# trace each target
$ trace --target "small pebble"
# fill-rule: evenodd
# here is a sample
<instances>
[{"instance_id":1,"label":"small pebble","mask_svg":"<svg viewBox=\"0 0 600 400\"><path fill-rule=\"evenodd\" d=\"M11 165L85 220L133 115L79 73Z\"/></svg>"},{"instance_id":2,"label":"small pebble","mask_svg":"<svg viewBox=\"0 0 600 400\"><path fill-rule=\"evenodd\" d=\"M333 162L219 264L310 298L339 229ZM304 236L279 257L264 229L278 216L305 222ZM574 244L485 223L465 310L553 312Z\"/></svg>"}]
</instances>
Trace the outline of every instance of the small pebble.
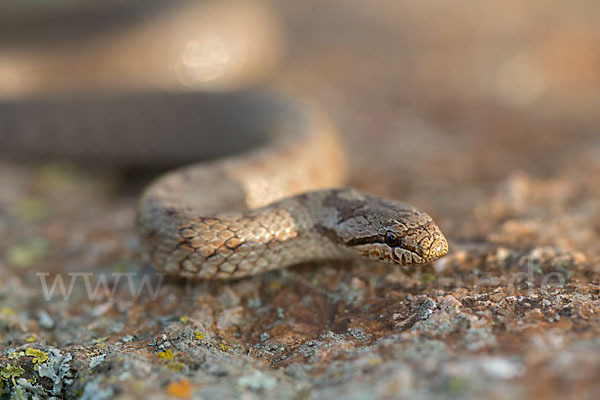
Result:
<instances>
[{"instance_id":1,"label":"small pebble","mask_svg":"<svg viewBox=\"0 0 600 400\"><path fill-rule=\"evenodd\" d=\"M49 314L44 310L40 310L38 313L38 322L40 326L41 327L49 330L55 327L55 322Z\"/></svg>"}]
</instances>

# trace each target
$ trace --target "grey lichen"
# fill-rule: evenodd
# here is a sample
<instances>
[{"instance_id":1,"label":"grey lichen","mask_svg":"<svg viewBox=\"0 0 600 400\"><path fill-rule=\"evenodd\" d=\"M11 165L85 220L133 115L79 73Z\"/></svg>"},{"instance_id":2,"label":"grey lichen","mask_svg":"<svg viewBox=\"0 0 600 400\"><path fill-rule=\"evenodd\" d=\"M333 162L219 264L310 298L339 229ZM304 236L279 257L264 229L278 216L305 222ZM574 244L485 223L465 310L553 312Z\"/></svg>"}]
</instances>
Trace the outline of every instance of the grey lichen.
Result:
<instances>
[{"instance_id":1,"label":"grey lichen","mask_svg":"<svg viewBox=\"0 0 600 400\"><path fill-rule=\"evenodd\" d=\"M258 391L266 389L272 389L276 386L277 382L276 378L268 375L260 371L256 370L252 375L247 375L240 377L237 381L238 385L252 390L254 391Z\"/></svg>"},{"instance_id":2,"label":"grey lichen","mask_svg":"<svg viewBox=\"0 0 600 400\"><path fill-rule=\"evenodd\" d=\"M40 377L46 377L52 380L53 383L52 394L57 395L61 394L65 385L73 385L73 375L71 372L70 362L72 361L72 357L70 353L63 355L58 349L48 349L48 359L46 362L38 364L37 370Z\"/></svg>"}]
</instances>

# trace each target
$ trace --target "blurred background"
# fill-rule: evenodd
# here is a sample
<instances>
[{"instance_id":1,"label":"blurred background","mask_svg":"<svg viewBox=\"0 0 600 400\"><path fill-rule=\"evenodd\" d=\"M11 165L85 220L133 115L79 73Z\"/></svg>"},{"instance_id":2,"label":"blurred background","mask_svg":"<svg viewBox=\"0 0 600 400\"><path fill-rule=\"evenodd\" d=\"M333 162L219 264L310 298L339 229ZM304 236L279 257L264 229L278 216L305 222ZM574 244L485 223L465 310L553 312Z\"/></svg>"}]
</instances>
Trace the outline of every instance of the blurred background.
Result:
<instances>
[{"instance_id":1,"label":"blurred background","mask_svg":"<svg viewBox=\"0 0 600 400\"><path fill-rule=\"evenodd\" d=\"M350 161L350 185L414 204L433 215L450 241L450 255L416 276L380 267L297 269L298 276L324 286L339 302L300 286L263 287L260 279L238 284L233 292L255 289L266 305L278 301L286 317L295 321L280 331L268 330L271 340L285 344L287 361L264 349L257 335L281 322L271 308L261 313L244 305L236 330L219 332L225 343L256 344L254 355L286 370L279 390L300 385L325 395L405 395L509 398L546 397L598 398L599 361L600 169L600 3L588 0L566 2L547 0L484 2L474 0L436 1L248 1L86 0L33 1L4 0L0 5L0 131L0 138L18 134L2 128L2 110L31 99L153 91L231 93L250 88L268 88L306 99L331 118L339 130ZM120 170L107 171L60 162L49 162L8 149L0 142L0 298L14 311L0 331L11 345L21 344L30 331L56 346L84 342L92 336L108 336L116 320L124 326L119 335L134 332L151 342L151 334L136 330L148 323L157 335L163 327L151 315L188 312L192 318L206 318L199 303L145 302L128 305L132 321L124 320L120 312L102 311L104 324L93 325L98 315L39 302L36 292L39 282L27 272L137 268L133 210L140 187ZM405 315L427 297L441 305L430 321L403 335L374 317L381 314L389 321ZM48 332L40 328L33 311L41 307L87 328L89 333L66 329ZM326 348L312 367L291 369L307 338L317 340L316 349ZM223 292L210 297L210 311L223 316L232 309ZM557 272L568 284L555 291L539 284L545 274ZM534 286L511 287L512 273L531 273ZM360 328L368 339L349 338L347 332ZM117 148L120 135L105 138ZM531 259L537 263L535 273L527 269ZM361 359L357 349L377 358ZM325 310L320 318L313 318L315 309ZM392 338L383 350L376 343ZM350 299L345 288L361 294ZM319 336L329 330L340 336Z\"/></svg>"},{"instance_id":2,"label":"blurred background","mask_svg":"<svg viewBox=\"0 0 600 400\"><path fill-rule=\"evenodd\" d=\"M599 7L593 2L509 1L493 5L468 0L446 5L435 2L336 2L198 1L103 1L64 0L59 2L5 1L0 7L0 98L8 100L71 93L120 92L154 90L191 91L236 90L249 87L272 87L308 98L333 118L345 138L358 184L383 185L375 191L408 190L416 185L492 184L519 168L546 177L580 160L596 159L599 144L596 135L600 53L596 19ZM390 172L389 161L397 163Z\"/></svg>"}]
</instances>

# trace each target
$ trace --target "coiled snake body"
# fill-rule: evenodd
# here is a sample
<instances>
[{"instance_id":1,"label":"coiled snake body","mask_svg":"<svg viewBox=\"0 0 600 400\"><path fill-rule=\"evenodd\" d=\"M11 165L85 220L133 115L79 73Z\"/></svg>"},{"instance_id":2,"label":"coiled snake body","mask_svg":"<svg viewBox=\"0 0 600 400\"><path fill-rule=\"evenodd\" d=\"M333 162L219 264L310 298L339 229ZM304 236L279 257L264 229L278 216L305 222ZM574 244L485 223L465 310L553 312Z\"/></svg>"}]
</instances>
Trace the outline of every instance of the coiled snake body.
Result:
<instances>
[{"instance_id":1,"label":"coiled snake body","mask_svg":"<svg viewBox=\"0 0 600 400\"><path fill-rule=\"evenodd\" d=\"M308 108L279 96L261 93L208 94L147 94L74 97L5 102L0 104L0 151L84 158L87 162L103 159L126 164L162 164L166 161L190 162L199 154L203 156L241 144L261 142L253 151L181 168L159 178L146 189L139 202L137 224L145 257L157 268L172 274L204 278L239 278L311 260L356 256L403 265L417 265L433 261L447 254L447 242L440 230L428 215L402 203L371 196L352 189L329 189L341 185L344 177L344 158L336 135L324 119ZM115 146L115 136L121 143Z\"/></svg>"}]
</instances>

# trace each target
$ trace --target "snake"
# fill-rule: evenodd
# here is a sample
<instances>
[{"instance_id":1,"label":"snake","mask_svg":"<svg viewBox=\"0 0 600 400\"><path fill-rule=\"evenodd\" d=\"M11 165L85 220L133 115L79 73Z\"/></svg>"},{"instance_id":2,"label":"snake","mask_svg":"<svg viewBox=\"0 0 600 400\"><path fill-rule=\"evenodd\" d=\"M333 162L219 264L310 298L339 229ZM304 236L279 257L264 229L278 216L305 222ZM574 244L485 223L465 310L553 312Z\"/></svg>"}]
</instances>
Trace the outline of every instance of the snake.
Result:
<instances>
[{"instance_id":1,"label":"snake","mask_svg":"<svg viewBox=\"0 0 600 400\"><path fill-rule=\"evenodd\" d=\"M409 205L390 199L375 196L344 186L347 166L342 140L331 122L314 107L289 95L257 90L225 93L133 93L85 96L57 96L42 98L0 101L0 153L79 158L93 164L108 160L116 164L137 165L185 164L158 176L143 192L137 205L136 224L144 260L159 270L174 275L206 279L238 279L310 261L360 258L405 266L421 265L435 261L448 253L448 243L441 230L429 215Z\"/></svg>"},{"instance_id":2,"label":"snake","mask_svg":"<svg viewBox=\"0 0 600 400\"><path fill-rule=\"evenodd\" d=\"M236 59L247 70L253 55L267 54L257 49L274 47L256 27L270 25L265 13L252 13L237 3L198 6L194 1L169 9L171 2L158 1L156 10L142 2L129 13L120 8L131 3L118 1L104 9L116 24L105 27L114 34L107 48L100 39L105 36L82 27L106 25L77 23L96 15L82 5L77 7L67 3L57 8L37 8L37 13L49 12L65 18L64 22L45 16L46 24L30 23L28 30L34 36L9 35L5 56L20 65L24 53L26 70L32 73L41 65L84 66L91 78L76 86L77 77L61 73L70 88L77 87L85 92L54 93L50 90L21 90L0 100L0 155L25 155L38 159L50 157L76 159L92 165L105 164L127 167L176 168L161 175L144 190L137 205L136 224L143 261L172 275L208 279L236 279L315 260L362 258L405 266L426 264L445 256L449 244L431 216L408 205L345 187L347 164L342 139L328 118L316 108L292 95L262 90L241 90L221 93L195 91L156 89L160 83L142 85L146 90L132 90L125 82L155 68L166 73L179 64L205 66L207 56L197 46L203 43L229 42L228 58ZM25 22L35 16L9 1L0 27L14 33L12 21ZM154 22L150 15L163 17L160 31L176 29L179 35L166 35L164 44L154 30L146 31L144 21ZM107 70L112 71L113 88L123 92L103 92L92 84ZM137 54L126 59L139 67L133 75L130 69L121 70L118 54ZM107 69L101 50L117 65ZM52 89L53 73L40 86ZM251 41L253 50L236 55L235 50L245 49ZM82 49L95 49L84 54L91 58L78 58ZM138 51L138 45L150 52L143 56ZM149 81L159 80L160 75L149 74ZM141 46L137 35L148 40ZM97 68L96 50L102 60ZM192 53L172 49L189 49L192 44ZM70 59L64 48L74 51Z\"/></svg>"}]
</instances>

